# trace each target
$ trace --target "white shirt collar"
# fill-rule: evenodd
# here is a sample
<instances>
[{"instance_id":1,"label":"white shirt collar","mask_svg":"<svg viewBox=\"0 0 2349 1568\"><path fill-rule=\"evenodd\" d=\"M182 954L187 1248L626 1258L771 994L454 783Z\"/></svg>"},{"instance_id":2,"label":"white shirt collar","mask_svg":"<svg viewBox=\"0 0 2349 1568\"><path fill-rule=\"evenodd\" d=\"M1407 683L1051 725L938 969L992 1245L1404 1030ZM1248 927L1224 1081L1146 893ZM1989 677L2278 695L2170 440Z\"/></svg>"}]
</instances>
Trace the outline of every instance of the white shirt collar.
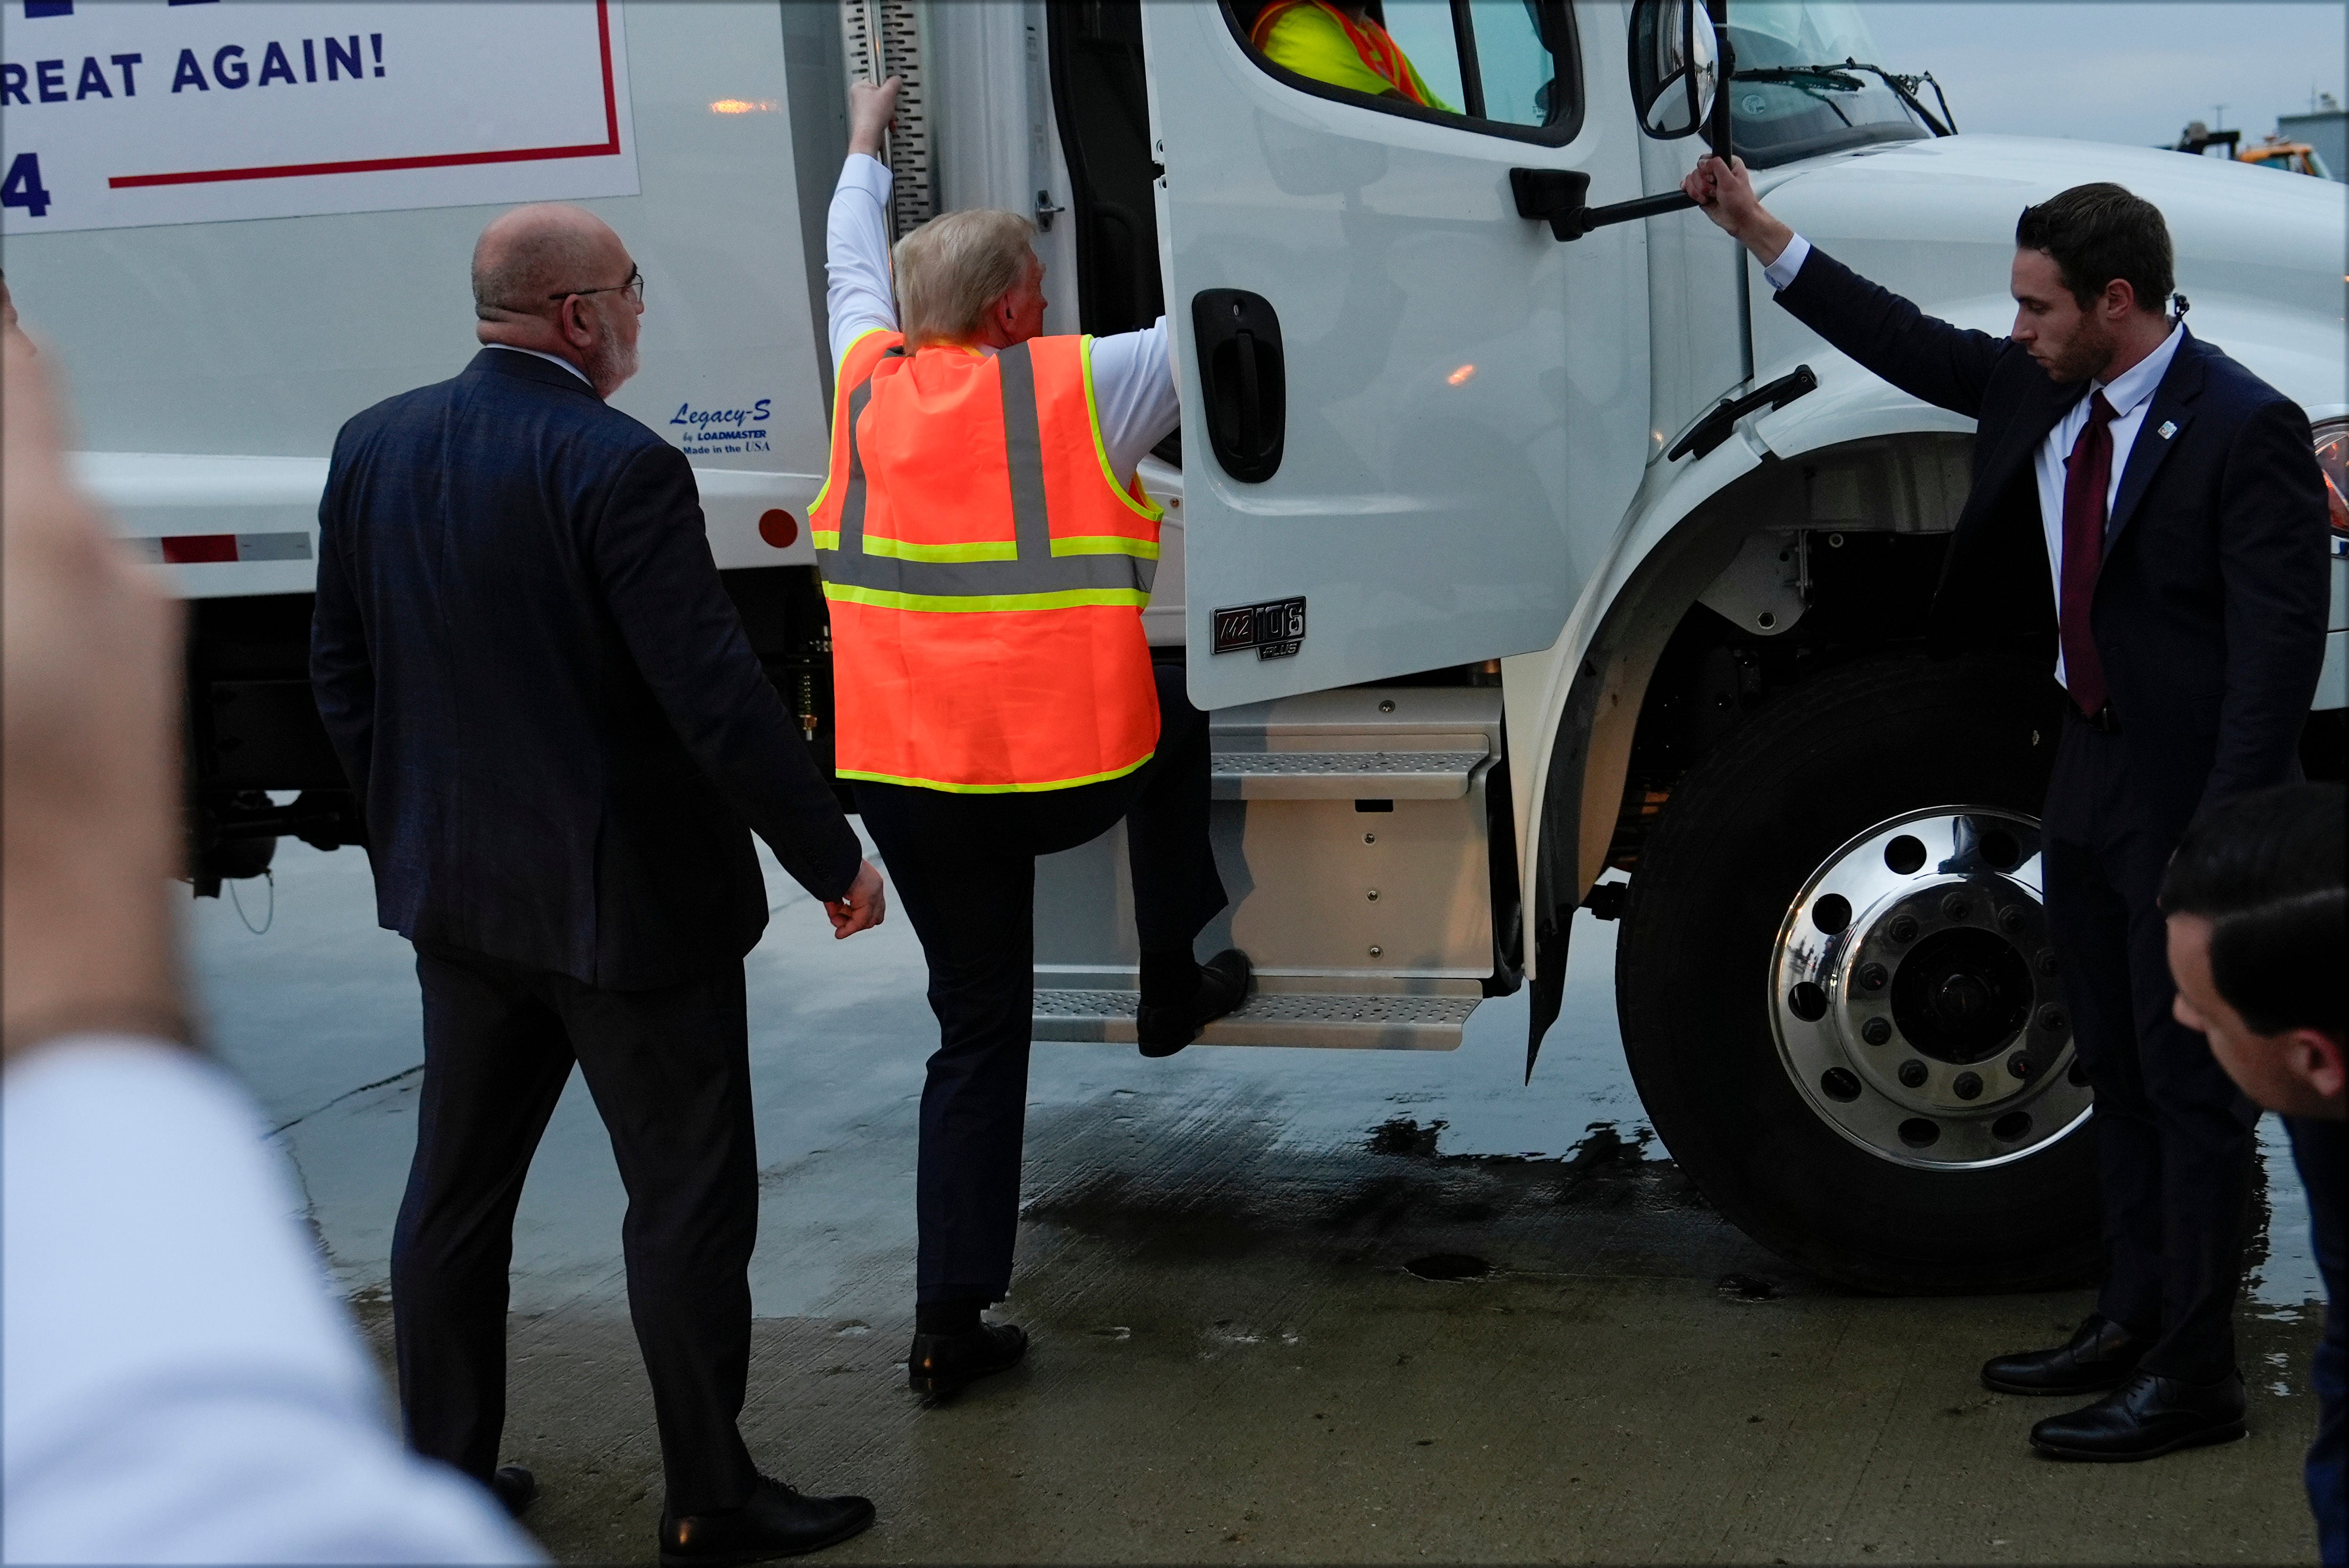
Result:
<instances>
[{"instance_id":1,"label":"white shirt collar","mask_svg":"<svg viewBox=\"0 0 2349 1568\"><path fill-rule=\"evenodd\" d=\"M506 344L489 344L484 346L533 356L561 366L570 372L593 389L592 385L585 374L571 362L550 353Z\"/></svg>"},{"instance_id":2,"label":"white shirt collar","mask_svg":"<svg viewBox=\"0 0 2349 1568\"><path fill-rule=\"evenodd\" d=\"M2167 339L2149 355L2108 384L2092 383L2091 392L2102 391L2117 417L2125 417L2153 394L2167 373L2184 335L2183 323L2175 323Z\"/></svg>"}]
</instances>

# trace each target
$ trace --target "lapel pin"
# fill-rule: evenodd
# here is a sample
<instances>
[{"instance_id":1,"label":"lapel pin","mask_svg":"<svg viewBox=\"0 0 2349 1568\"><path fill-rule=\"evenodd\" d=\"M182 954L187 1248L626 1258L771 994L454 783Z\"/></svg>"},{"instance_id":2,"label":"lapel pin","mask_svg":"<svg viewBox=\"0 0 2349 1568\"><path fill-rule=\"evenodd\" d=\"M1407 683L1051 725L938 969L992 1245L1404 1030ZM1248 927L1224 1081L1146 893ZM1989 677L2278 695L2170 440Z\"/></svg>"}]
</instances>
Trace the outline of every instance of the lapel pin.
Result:
<instances>
[{"instance_id":1,"label":"lapel pin","mask_svg":"<svg viewBox=\"0 0 2349 1568\"><path fill-rule=\"evenodd\" d=\"M2161 438L2167 440L2174 436L2178 428L2176 421L2165 421L2158 428L2158 433Z\"/></svg>"}]
</instances>

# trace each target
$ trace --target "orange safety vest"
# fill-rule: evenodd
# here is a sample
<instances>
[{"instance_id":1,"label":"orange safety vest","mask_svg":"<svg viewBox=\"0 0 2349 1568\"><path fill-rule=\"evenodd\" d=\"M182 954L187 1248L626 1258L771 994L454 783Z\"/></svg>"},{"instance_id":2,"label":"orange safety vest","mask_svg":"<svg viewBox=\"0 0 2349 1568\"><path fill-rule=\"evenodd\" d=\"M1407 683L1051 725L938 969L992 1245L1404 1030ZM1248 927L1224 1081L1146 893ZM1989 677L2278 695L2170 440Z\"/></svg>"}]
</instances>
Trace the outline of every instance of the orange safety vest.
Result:
<instances>
[{"instance_id":1,"label":"orange safety vest","mask_svg":"<svg viewBox=\"0 0 2349 1568\"><path fill-rule=\"evenodd\" d=\"M1112 477L1095 412L1089 336L1045 335L990 356L951 345L905 351L902 334L875 330L857 339L840 365L829 473L809 517L832 624L837 772L841 777L978 794L1068 788L1128 774L1153 756L1160 729L1157 702L1141 614L1154 574L1161 512L1136 481L1130 494Z\"/></svg>"},{"instance_id":2,"label":"orange safety vest","mask_svg":"<svg viewBox=\"0 0 2349 1568\"><path fill-rule=\"evenodd\" d=\"M1431 108L1416 85L1400 49L1384 29L1372 21L1360 24L1326 0L1274 0L1260 12L1250 29L1250 44L1262 51L1278 18L1300 5L1312 4L1340 23L1365 67L1396 88L1410 101Z\"/></svg>"}]
</instances>

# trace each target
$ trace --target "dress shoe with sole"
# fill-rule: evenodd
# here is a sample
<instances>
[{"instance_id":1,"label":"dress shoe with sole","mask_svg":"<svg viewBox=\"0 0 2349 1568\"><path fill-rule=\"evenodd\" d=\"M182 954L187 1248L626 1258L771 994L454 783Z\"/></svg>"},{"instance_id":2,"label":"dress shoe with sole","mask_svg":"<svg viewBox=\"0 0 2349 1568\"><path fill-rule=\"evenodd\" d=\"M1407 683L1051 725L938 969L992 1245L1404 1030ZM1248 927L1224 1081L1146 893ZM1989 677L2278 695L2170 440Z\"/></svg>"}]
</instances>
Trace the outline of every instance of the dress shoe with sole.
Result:
<instances>
[{"instance_id":1,"label":"dress shoe with sole","mask_svg":"<svg viewBox=\"0 0 2349 1568\"><path fill-rule=\"evenodd\" d=\"M2246 1434L2244 1385L2239 1373L2209 1384L2196 1384L2140 1371L2098 1401L2081 1409L2040 1421L2032 1429L2031 1442L2041 1451L2062 1459L2123 1463L2148 1460L2186 1448L2233 1440Z\"/></svg>"},{"instance_id":2,"label":"dress shoe with sole","mask_svg":"<svg viewBox=\"0 0 2349 1568\"><path fill-rule=\"evenodd\" d=\"M1196 993L1186 1006L1154 1006L1145 1001L1137 1008L1136 1026L1140 1053L1143 1057L1159 1058L1171 1056L1195 1042L1206 1024L1233 1011L1246 999L1253 970L1245 953L1228 948L1201 966Z\"/></svg>"},{"instance_id":3,"label":"dress shoe with sole","mask_svg":"<svg viewBox=\"0 0 2349 1568\"><path fill-rule=\"evenodd\" d=\"M1008 1369L1023 1359L1029 1341L1024 1330L1011 1324L981 1324L978 1328L958 1334L916 1334L908 1357L908 1385L914 1392L930 1395L952 1394L978 1378Z\"/></svg>"},{"instance_id":4,"label":"dress shoe with sole","mask_svg":"<svg viewBox=\"0 0 2349 1568\"><path fill-rule=\"evenodd\" d=\"M1982 1385L1992 1391L2026 1396L2075 1396L2114 1387L2129 1377L2150 1342L2098 1314L2090 1314L2064 1346L1995 1357L1984 1365L1980 1375Z\"/></svg>"},{"instance_id":5,"label":"dress shoe with sole","mask_svg":"<svg viewBox=\"0 0 2349 1568\"><path fill-rule=\"evenodd\" d=\"M496 1469L490 1484L493 1496L510 1517L520 1518L538 1496L538 1488L533 1470L519 1465L506 1465Z\"/></svg>"},{"instance_id":6,"label":"dress shoe with sole","mask_svg":"<svg viewBox=\"0 0 2349 1568\"><path fill-rule=\"evenodd\" d=\"M874 1522L872 1501L861 1496L810 1497L781 1482L761 1475L750 1502L736 1509L698 1515L663 1517L658 1536L659 1560L664 1568L718 1568L807 1553L833 1545L863 1532Z\"/></svg>"}]
</instances>

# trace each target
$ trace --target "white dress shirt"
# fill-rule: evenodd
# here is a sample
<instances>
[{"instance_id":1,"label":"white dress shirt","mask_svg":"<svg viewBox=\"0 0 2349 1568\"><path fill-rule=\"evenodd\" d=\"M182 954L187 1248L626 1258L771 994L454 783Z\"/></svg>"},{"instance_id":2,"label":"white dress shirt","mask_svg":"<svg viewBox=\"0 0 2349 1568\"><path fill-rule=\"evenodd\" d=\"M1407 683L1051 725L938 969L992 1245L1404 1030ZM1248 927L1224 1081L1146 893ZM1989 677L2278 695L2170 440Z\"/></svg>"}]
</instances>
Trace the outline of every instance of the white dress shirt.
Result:
<instances>
[{"instance_id":1,"label":"white dress shirt","mask_svg":"<svg viewBox=\"0 0 2349 1568\"><path fill-rule=\"evenodd\" d=\"M568 360L551 353L504 344L490 344L483 346L536 357L566 369L592 388L592 383L584 371Z\"/></svg>"},{"instance_id":2,"label":"white dress shirt","mask_svg":"<svg viewBox=\"0 0 2349 1568\"><path fill-rule=\"evenodd\" d=\"M249 1102L222 1070L181 1049L128 1037L88 1037L38 1046L0 1079L0 1555L13 1563L532 1563L544 1560L476 1485L405 1451L384 1424L382 1387L297 1218L301 1208Z\"/></svg>"},{"instance_id":3,"label":"white dress shirt","mask_svg":"<svg viewBox=\"0 0 2349 1568\"><path fill-rule=\"evenodd\" d=\"M2034 473L2059 618L2061 611L2064 551L2064 500L2067 460L2090 417L2094 395L2101 391L2116 414L2109 428L2114 449L2106 500L2107 525L2133 449L2153 396L2168 369L2184 335L2183 323L2174 325L2163 343L2138 363L2107 383L2092 379L2086 395L2075 403L2036 449ZM1812 248L1807 241L1797 233L1775 262L1764 268L1765 280L1777 291L1792 284ZM2059 638L2055 677L2068 686Z\"/></svg>"},{"instance_id":4,"label":"white dress shirt","mask_svg":"<svg viewBox=\"0 0 2349 1568\"><path fill-rule=\"evenodd\" d=\"M829 210L827 230L827 299L829 342L835 367L855 340L874 328L895 331L897 325L890 272L887 210L894 177L885 163L866 154L851 154L846 159ZM1147 329L1092 339L1090 346L1097 414L1112 471L1121 482L1130 484L1140 459L1180 425L1179 399L1173 372L1164 315Z\"/></svg>"}]
</instances>

